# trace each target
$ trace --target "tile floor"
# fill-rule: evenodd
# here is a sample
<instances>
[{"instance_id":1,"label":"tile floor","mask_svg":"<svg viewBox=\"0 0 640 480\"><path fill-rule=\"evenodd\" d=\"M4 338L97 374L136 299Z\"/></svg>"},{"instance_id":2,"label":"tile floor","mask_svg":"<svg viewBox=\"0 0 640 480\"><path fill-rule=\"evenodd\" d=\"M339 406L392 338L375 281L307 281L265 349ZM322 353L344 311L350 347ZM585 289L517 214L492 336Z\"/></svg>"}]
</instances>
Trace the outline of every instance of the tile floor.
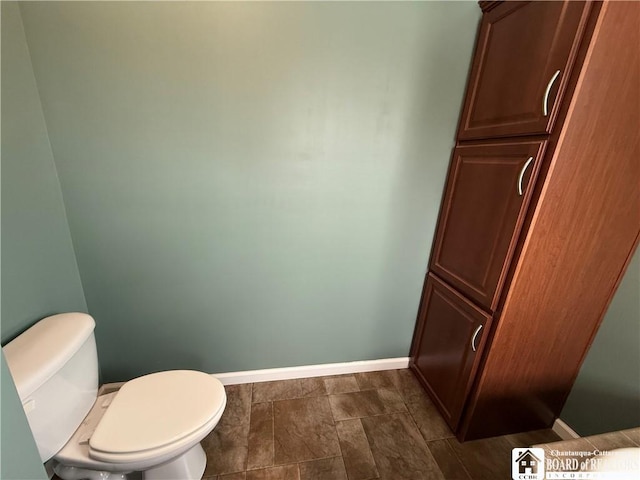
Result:
<instances>
[{"instance_id":1,"label":"tile floor","mask_svg":"<svg viewBox=\"0 0 640 480\"><path fill-rule=\"evenodd\" d=\"M471 480L497 480L510 478L511 448L560 440L553 432L546 430L462 443L457 441L409 370L389 371L230 386L226 387L229 402L220 423L202 443L208 457L204 478L210 480L418 480L422 479Z\"/></svg>"}]
</instances>

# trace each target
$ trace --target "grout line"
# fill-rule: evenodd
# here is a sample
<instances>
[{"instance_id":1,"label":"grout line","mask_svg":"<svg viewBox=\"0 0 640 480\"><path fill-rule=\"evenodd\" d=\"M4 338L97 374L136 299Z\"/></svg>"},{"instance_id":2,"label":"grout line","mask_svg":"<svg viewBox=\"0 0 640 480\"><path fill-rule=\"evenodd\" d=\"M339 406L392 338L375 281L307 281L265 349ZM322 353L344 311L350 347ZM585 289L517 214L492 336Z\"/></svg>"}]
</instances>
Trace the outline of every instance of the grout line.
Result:
<instances>
[{"instance_id":1,"label":"grout line","mask_svg":"<svg viewBox=\"0 0 640 480\"><path fill-rule=\"evenodd\" d=\"M444 478L444 472L443 472L441 467L430 448L429 447L429 442L425 442L427 452L431 458L431 461L432 459L434 465L437 469L442 475Z\"/></svg>"},{"instance_id":2,"label":"grout line","mask_svg":"<svg viewBox=\"0 0 640 480\"><path fill-rule=\"evenodd\" d=\"M246 472L248 467L249 455L249 441L251 433L251 424L252 410L253 402L252 404L253 392L253 385L251 385L249 389L249 405L248 412L249 410L248 428L246 436L246 455L244 465L244 471Z\"/></svg>"},{"instance_id":3,"label":"grout line","mask_svg":"<svg viewBox=\"0 0 640 480\"><path fill-rule=\"evenodd\" d=\"M274 402L270 402L271 413L272 435L271 434L272 440L271 465L275 465L275 415Z\"/></svg>"},{"instance_id":4,"label":"grout line","mask_svg":"<svg viewBox=\"0 0 640 480\"><path fill-rule=\"evenodd\" d=\"M339 457L343 466L343 469L348 480L348 475L344 458L344 456L342 455ZM341 452L342 454L342 451Z\"/></svg>"},{"instance_id":5,"label":"grout line","mask_svg":"<svg viewBox=\"0 0 640 480\"><path fill-rule=\"evenodd\" d=\"M640 445L635 440L625 433L625 431L624 430L619 432L626 438L634 445L640 447Z\"/></svg>"},{"instance_id":6,"label":"grout line","mask_svg":"<svg viewBox=\"0 0 640 480\"><path fill-rule=\"evenodd\" d=\"M228 475L242 473L256 472L256 471L272 469L277 468L282 468L294 465L298 466L300 463L304 463L313 461L317 460L321 460L329 458L335 458L335 455L331 457L326 457L318 459L307 460L300 462L292 462L274 465L257 467L241 471L222 474L220 475ZM203 480L207 480L204 477Z\"/></svg>"},{"instance_id":7,"label":"grout line","mask_svg":"<svg viewBox=\"0 0 640 480\"><path fill-rule=\"evenodd\" d=\"M372 478L372 480L381 478L380 477L380 470L377 464L375 456L372 449L371 448L371 442L369 438L362 422L361 417L356 419L359 423L361 428L367 442L367 445L377 473L377 476Z\"/></svg>"},{"instance_id":8,"label":"grout line","mask_svg":"<svg viewBox=\"0 0 640 480\"><path fill-rule=\"evenodd\" d=\"M337 423L334 419L334 427L338 441L338 445L340 450L340 455L343 461L344 469L348 480L351 480L349 474L348 469L347 471L346 465L344 461L344 452L342 448L342 442L339 434L337 430ZM332 412L332 416L333 418L333 414Z\"/></svg>"},{"instance_id":9,"label":"grout line","mask_svg":"<svg viewBox=\"0 0 640 480\"><path fill-rule=\"evenodd\" d=\"M448 447L452 451L454 456L459 462L465 472L466 472L470 479L474 479L473 474L472 476L471 471L467 466L463 460L457 453L455 449L451 446L451 439L452 438L455 439L455 436L450 438L442 439L446 442Z\"/></svg>"},{"instance_id":10,"label":"grout line","mask_svg":"<svg viewBox=\"0 0 640 480\"><path fill-rule=\"evenodd\" d=\"M455 437L455 435L450 435L448 436L438 437L431 439L427 441L425 438L425 440L427 443L444 440L454 439Z\"/></svg>"},{"instance_id":11,"label":"grout line","mask_svg":"<svg viewBox=\"0 0 640 480\"><path fill-rule=\"evenodd\" d=\"M327 456L309 459L306 460L292 461L285 463L276 464L272 466L268 467L262 467L250 470L252 471L259 470L266 468L283 467L291 465L298 465L302 463L306 463L313 462L321 460L325 460L333 458L341 457L341 455L334 455L336 454Z\"/></svg>"}]
</instances>

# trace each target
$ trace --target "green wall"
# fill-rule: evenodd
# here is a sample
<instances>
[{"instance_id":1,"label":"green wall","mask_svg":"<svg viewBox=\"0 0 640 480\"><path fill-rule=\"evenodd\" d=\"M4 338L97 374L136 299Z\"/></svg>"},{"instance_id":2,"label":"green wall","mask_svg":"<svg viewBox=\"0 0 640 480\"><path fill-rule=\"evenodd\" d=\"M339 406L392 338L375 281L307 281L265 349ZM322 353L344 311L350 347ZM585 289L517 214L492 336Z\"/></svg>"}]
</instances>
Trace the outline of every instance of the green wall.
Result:
<instances>
[{"instance_id":1,"label":"green wall","mask_svg":"<svg viewBox=\"0 0 640 480\"><path fill-rule=\"evenodd\" d=\"M640 426L640 254L637 250L632 260L606 314L598 333L582 366L578 376L560 417L578 433L584 436Z\"/></svg>"},{"instance_id":2,"label":"green wall","mask_svg":"<svg viewBox=\"0 0 640 480\"><path fill-rule=\"evenodd\" d=\"M86 309L85 303L49 142L17 4L3 1L1 5L1 138L2 169L1 186L1 252L2 256L1 295L1 335L3 344L43 316L61 311ZM3 356L0 354L1 406L0 420L1 426L0 478L4 480L31 480L47 478L14 385Z\"/></svg>"},{"instance_id":3,"label":"green wall","mask_svg":"<svg viewBox=\"0 0 640 480\"><path fill-rule=\"evenodd\" d=\"M30 430L14 384L5 362L4 355L0 353L0 395L1 409L0 422L1 426L0 479L5 480L38 480L47 478L46 474Z\"/></svg>"},{"instance_id":4,"label":"green wall","mask_svg":"<svg viewBox=\"0 0 640 480\"><path fill-rule=\"evenodd\" d=\"M139 2L24 2L21 9L89 310L95 316L102 373L106 381L168 368L193 368L214 372L407 356L479 16L477 3L331 2Z\"/></svg>"},{"instance_id":5,"label":"green wall","mask_svg":"<svg viewBox=\"0 0 640 480\"><path fill-rule=\"evenodd\" d=\"M2 243L1 340L3 344L44 316L65 311L86 311L86 305L65 212L62 196L22 25L19 9L16 3L2 1L2 164L1 203Z\"/></svg>"}]
</instances>

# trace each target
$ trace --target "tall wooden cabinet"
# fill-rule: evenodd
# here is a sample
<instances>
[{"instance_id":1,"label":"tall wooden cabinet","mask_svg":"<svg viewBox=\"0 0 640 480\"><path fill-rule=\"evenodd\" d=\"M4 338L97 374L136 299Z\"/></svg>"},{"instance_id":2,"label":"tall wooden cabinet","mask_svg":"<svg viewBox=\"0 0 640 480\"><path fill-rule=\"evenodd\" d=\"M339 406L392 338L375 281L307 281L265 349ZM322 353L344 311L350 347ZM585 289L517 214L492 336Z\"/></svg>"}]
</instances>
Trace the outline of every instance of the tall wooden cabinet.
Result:
<instances>
[{"instance_id":1,"label":"tall wooden cabinet","mask_svg":"<svg viewBox=\"0 0 640 480\"><path fill-rule=\"evenodd\" d=\"M411 350L410 366L460 440L549 427L558 416L606 310L640 237L640 25L640 3L628 2L479 2L484 11L446 184Z\"/></svg>"}]
</instances>

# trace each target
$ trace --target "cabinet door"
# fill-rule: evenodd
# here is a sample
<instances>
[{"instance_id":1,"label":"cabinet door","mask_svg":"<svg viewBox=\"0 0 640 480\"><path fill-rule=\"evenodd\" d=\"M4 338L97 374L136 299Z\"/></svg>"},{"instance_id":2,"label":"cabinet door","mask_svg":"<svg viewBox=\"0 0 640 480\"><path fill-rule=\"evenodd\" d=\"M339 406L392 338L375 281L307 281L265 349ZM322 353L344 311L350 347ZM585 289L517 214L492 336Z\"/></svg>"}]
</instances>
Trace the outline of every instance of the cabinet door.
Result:
<instances>
[{"instance_id":1,"label":"cabinet door","mask_svg":"<svg viewBox=\"0 0 640 480\"><path fill-rule=\"evenodd\" d=\"M411 356L413 370L439 407L451 428L455 430L459 422L466 397L470 389L485 342L487 329L490 327L491 317L432 275L428 275L417 324L417 329L413 344Z\"/></svg>"},{"instance_id":2,"label":"cabinet door","mask_svg":"<svg viewBox=\"0 0 640 480\"><path fill-rule=\"evenodd\" d=\"M521 141L512 143L500 143L458 147L454 151L440 214L431 261L431 270L487 309L494 310L524 217L538 169L544 143L540 141Z\"/></svg>"},{"instance_id":3,"label":"cabinet door","mask_svg":"<svg viewBox=\"0 0 640 480\"><path fill-rule=\"evenodd\" d=\"M577 1L549 2L505 2L485 14L481 24L459 131L459 139L490 138L528 134L541 134L549 132L561 97L567 83L570 71L584 28L591 4Z\"/></svg>"}]
</instances>

